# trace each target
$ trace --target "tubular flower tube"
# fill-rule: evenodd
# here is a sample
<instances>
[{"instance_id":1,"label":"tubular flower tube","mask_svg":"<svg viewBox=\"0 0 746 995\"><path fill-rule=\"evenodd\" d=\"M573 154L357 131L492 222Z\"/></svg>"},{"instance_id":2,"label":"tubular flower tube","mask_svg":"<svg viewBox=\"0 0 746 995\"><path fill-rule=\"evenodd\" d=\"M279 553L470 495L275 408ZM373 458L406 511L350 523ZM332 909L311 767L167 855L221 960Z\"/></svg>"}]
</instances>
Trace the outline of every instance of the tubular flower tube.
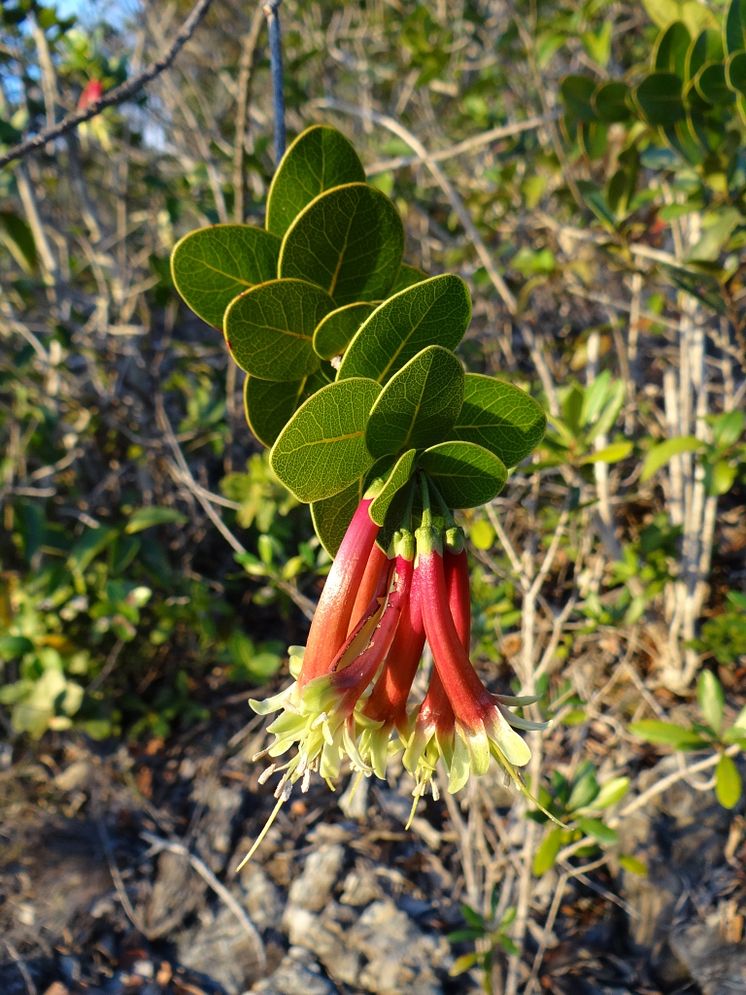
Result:
<instances>
[{"instance_id":1,"label":"tubular flower tube","mask_svg":"<svg viewBox=\"0 0 746 995\"><path fill-rule=\"evenodd\" d=\"M414 541L411 533L398 533L395 543L395 560L388 589L370 603L367 612L348 635L324 672L301 685L301 679L305 665L305 655L297 682L273 698L263 702L251 702L252 708L261 714L283 710L267 730L276 737L266 752L271 757L279 756L296 747L296 754L278 769L285 772L277 789L278 797L283 797L301 776L306 786L310 771L317 771L330 783L337 777L343 760L348 757L353 767L368 774L372 770L361 756L356 742L355 705L368 688L379 670L393 641L402 612L407 607L413 571ZM389 564L382 564L387 576Z\"/></svg>"},{"instance_id":2,"label":"tubular flower tube","mask_svg":"<svg viewBox=\"0 0 746 995\"><path fill-rule=\"evenodd\" d=\"M355 595L348 626L348 635L362 618L366 615L370 604L383 593L387 582L389 569L391 561L384 551L374 542L359 586Z\"/></svg>"},{"instance_id":3,"label":"tubular flower tube","mask_svg":"<svg viewBox=\"0 0 746 995\"><path fill-rule=\"evenodd\" d=\"M315 678L328 672L331 662L344 643L347 635L355 599L363 578L379 529L371 519L368 510L373 498L366 496L358 505L333 562L316 609L309 633L298 683L301 687Z\"/></svg>"},{"instance_id":4,"label":"tubular flower tube","mask_svg":"<svg viewBox=\"0 0 746 995\"><path fill-rule=\"evenodd\" d=\"M360 751L379 778L385 779L388 754L396 751L395 741L391 737L395 728L403 738L408 738L409 730L407 703L412 684L424 649L425 637L419 605L417 572L414 572L408 604L404 606L390 647L382 669L369 695L356 712L356 720L362 728L360 736Z\"/></svg>"},{"instance_id":5,"label":"tubular flower tube","mask_svg":"<svg viewBox=\"0 0 746 995\"><path fill-rule=\"evenodd\" d=\"M420 591L424 628L433 656L436 671L454 714L455 726L452 755L448 757L449 749L441 753L449 772L449 792L454 793L462 788L472 771L477 775L485 773L493 756L515 781L520 780L515 768L525 765L531 757L527 743L511 728L512 715L496 704L496 699L484 686L473 667L451 614L443 557L443 546L440 533L430 525L423 525L416 531L417 551L417 572L420 579ZM413 748L409 760L414 761L416 752Z\"/></svg>"}]
</instances>

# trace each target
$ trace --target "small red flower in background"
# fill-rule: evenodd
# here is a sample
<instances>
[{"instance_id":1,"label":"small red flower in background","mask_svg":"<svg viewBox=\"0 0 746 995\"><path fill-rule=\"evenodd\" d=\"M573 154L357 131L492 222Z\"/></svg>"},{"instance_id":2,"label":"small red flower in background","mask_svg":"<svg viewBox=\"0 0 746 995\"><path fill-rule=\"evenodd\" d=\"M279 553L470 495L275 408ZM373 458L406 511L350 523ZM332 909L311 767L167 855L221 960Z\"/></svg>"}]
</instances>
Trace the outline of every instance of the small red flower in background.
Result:
<instances>
[{"instance_id":1,"label":"small red flower in background","mask_svg":"<svg viewBox=\"0 0 746 995\"><path fill-rule=\"evenodd\" d=\"M86 84L81 93L78 102L78 109L84 109L97 102L102 98L104 91L101 81L97 79L92 79Z\"/></svg>"}]
</instances>

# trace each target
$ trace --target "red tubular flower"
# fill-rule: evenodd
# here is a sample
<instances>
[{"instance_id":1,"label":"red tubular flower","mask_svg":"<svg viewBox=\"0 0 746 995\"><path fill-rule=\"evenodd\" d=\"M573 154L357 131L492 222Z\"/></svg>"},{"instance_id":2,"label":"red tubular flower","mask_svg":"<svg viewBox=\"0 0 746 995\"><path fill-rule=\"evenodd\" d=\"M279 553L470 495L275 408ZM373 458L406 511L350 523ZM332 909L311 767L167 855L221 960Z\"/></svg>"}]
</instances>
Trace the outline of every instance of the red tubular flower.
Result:
<instances>
[{"instance_id":1,"label":"red tubular flower","mask_svg":"<svg viewBox=\"0 0 746 995\"><path fill-rule=\"evenodd\" d=\"M298 686L302 687L315 678L327 673L333 660L345 643L356 596L364 576L379 529L367 513L373 497L365 497L358 506L343 539L331 567L314 615L303 657L303 663L298 679Z\"/></svg>"},{"instance_id":2,"label":"red tubular flower","mask_svg":"<svg viewBox=\"0 0 746 995\"><path fill-rule=\"evenodd\" d=\"M455 792L465 783L472 769L477 775L486 772L492 755L515 777L514 767L524 765L530 758L529 748L513 729L474 670L451 613L449 593L444 566L442 541L439 532L431 526L425 525L417 529L417 571L419 576L424 628L432 652L436 670L454 714L456 732L449 767L449 791ZM460 612L463 605L461 566L454 564L454 604Z\"/></svg>"},{"instance_id":3,"label":"red tubular flower","mask_svg":"<svg viewBox=\"0 0 746 995\"><path fill-rule=\"evenodd\" d=\"M348 628L348 635L355 627L368 613L372 604L385 593L392 561L375 542L369 556L362 579L353 603Z\"/></svg>"}]
</instances>

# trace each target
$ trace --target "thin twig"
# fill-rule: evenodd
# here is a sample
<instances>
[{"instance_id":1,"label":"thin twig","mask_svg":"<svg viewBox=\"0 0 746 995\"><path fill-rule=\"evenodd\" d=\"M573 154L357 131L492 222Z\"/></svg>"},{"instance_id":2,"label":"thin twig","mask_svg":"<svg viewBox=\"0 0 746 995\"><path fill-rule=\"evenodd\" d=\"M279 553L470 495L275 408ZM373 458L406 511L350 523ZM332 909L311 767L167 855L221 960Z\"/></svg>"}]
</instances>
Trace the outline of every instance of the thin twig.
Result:
<instances>
[{"instance_id":1,"label":"thin twig","mask_svg":"<svg viewBox=\"0 0 746 995\"><path fill-rule=\"evenodd\" d=\"M102 96L98 101L69 114L52 127L47 127L38 134L15 145L0 157L0 167L26 156L41 149L49 142L63 135L99 114L108 107L117 105L132 97L171 65L181 49L190 38L207 12L213 0L199 0L175 37L171 46L165 54L132 79L121 84Z\"/></svg>"},{"instance_id":2,"label":"thin twig","mask_svg":"<svg viewBox=\"0 0 746 995\"><path fill-rule=\"evenodd\" d=\"M254 64L260 34L264 19L263 10L257 8L243 42L239 67L236 109L236 131L233 168L234 206L234 217L236 222L243 223L245 219L246 172L245 166L246 154L248 115Z\"/></svg>"},{"instance_id":3,"label":"thin twig","mask_svg":"<svg viewBox=\"0 0 746 995\"><path fill-rule=\"evenodd\" d=\"M281 32L279 14L280 0L269 0L264 5L263 9L267 22L269 38L272 84L273 88L275 152L278 163L284 154L286 145L284 89Z\"/></svg>"},{"instance_id":4,"label":"thin twig","mask_svg":"<svg viewBox=\"0 0 746 995\"><path fill-rule=\"evenodd\" d=\"M192 867L203 879L234 915L254 947L258 966L261 972L266 968L266 956L263 941L257 929L242 906L231 893L218 879L203 860L181 843L162 838L144 830L140 836L151 845L154 853L167 851L186 858Z\"/></svg>"}]
</instances>

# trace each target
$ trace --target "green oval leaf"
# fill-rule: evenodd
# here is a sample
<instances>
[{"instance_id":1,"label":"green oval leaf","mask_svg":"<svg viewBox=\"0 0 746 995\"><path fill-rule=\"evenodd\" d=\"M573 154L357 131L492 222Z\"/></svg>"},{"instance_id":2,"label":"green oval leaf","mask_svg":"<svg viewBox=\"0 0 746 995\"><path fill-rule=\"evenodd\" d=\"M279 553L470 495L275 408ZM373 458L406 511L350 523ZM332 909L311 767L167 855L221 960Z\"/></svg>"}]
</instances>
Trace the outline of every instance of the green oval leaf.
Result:
<instances>
[{"instance_id":1,"label":"green oval leaf","mask_svg":"<svg viewBox=\"0 0 746 995\"><path fill-rule=\"evenodd\" d=\"M310 376L297 381L275 382L247 376L244 383L244 410L248 426L256 438L267 447L271 447L284 427L301 403L322 387L332 382L332 374L322 367Z\"/></svg>"},{"instance_id":2,"label":"green oval leaf","mask_svg":"<svg viewBox=\"0 0 746 995\"><path fill-rule=\"evenodd\" d=\"M730 56L726 65L726 82L729 88L734 92L746 97L746 51L742 50L734 53Z\"/></svg>"},{"instance_id":3,"label":"green oval leaf","mask_svg":"<svg viewBox=\"0 0 746 995\"><path fill-rule=\"evenodd\" d=\"M582 817L577 819L578 828L586 835L605 845L614 845L618 840L618 835L616 831L605 824L602 820L588 817Z\"/></svg>"},{"instance_id":4,"label":"green oval leaf","mask_svg":"<svg viewBox=\"0 0 746 995\"><path fill-rule=\"evenodd\" d=\"M697 94L708 104L716 106L723 104L729 104L735 101L735 94L728 86L726 78L725 66L721 61L705 63L694 77L694 86Z\"/></svg>"},{"instance_id":5,"label":"green oval leaf","mask_svg":"<svg viewBox=\"0 0 746 995\"><path fill-rule=\"evenodd\" d=\"M595 112L591 102L596 85L591 77L576 75L569 75L562 80L560 87L561 96L564 103L567 115L575 122L589 122L595 120Z\"/></svg>"},{"instance_id":6,"label":"green oval leaf","mask_svg":"<svg viewBox=\"0 0 746 995\"><path fill-rule=\"evenodd\" d=\"M601 121L610 123L629 120L632 113L629 104L630 95L628 86L620 81L611 81L599 85L592 94L591 103L596 115Z\"/></svg>"},{"instance_id":7,"label":"green oval leaf","mask_svg":"<svg viewBox=\"0 0 746 995\"><path fill-rule=\"evenodd\" d=\"M321 288L305 281L292 279L280 279L263 283L239 296L230 304L225 314L224 327L226 342L235 362L250 375L266 380L281 381L295 381L312 373L320 366L320 359L314 351L312 342L314 330L324 316L334 308L334 302Z\"/></svg>"},{"instance_id":8,"label":"green oval leaf","mask_svg":"<svg viewBox=\"0 0 746 995\"><path fill-rule=\"evenodd\" d=\"M399 271L404 239L402 222L393 204L383 193L363 183L352 183L329 190L312 200L286 232L280 252L278 271L281 277L306 279L324 288L334 299L337 305L385 298Z\"/></svg>"},{"instance_id":9,"label":"green oval leaf","mask_svg":"<svg viewBox=\"0 0 746 995\"><path fill-rule=\"evenodd\" d=\"M725 699L722 685L711 671L703 670L699 678L697 688L698 705L707 725L717 734L720 732L723 718Z\"/></svg>"},{"instance_id":10,"label":"green oval leaf","mask_svg":"<svg viewBox=\"0 0 746 995\"><path fill-rule=\"evenodd\" d=\"M656 472L676 455L686 452L695 452L703 446L703 442L693 436L682 436L667 440L651 448L644 459L640 480L645 482L653 476Z\"/></svg>"},{"instance_id":11,"label":"green oval leaf","mask_svg":"<svg viewBox=\"0 0 746 995\"><path fill-rule=\"evenodd\" d=\"M720 758L716 767L715 776L715 793L720 804L727 809L733 809L740 800L742 792L742 783L740 774L737 766L731 757L724 754Z\"/></svg>"},{"instance_id":12,"label":"green oval leaf","mask_svg":"<svg viewBox=\"0 0 746 995\"><path fill-rule=\"evenodd\" d=\"M342 354L362 324L372 312L377 305L369 302L356 302L336 309L325 316L315 330L313 337L313 347L316 354L325 359L331 359L336 356Z\"/></svg>"},{"instance_id":13,"label":"green oval leaf","mask_svg":"<svg viewBox=\"0 0 746 995\"><path fill-rule=\"evenodd\" d=\"M662 72L654 72L645 77L633 92L636 101L647 122L652 125L668 125L674 123L684 116L685 110L682 98L682 81L674 73Z\"/></svg>"},{"instance_id":14,"label":"green oval leaf","mask_svg":"<svg viewBox=\"0 0 746 995\"><path fill-rule=\"evenodd\" d=\"M724 55L723 48L723 38L721 32L713 29L706 29L701 32L692 42L688 51L685 65L684 76L685 80L692 80L702 66L709 62L721 61Z\"/></svg>"},{"instance_id":15,"label":"green oval leaf","mask_svg":"<svg viewBox=\"0 0 746 995\"><path fill-rule=\"evenodd\" d=\"M221 224L191 231L176 243L171 256L171 272L175 287L188 306L204 321L217 328L222 328L225 310L233 299L248 288L276 277L280 242L274 235L253 226L234 224Z\"/></svg>"},{"instance_id":16,"label":"green oval leaf","mask_svg":"<svg viewBox=\"0 0 746 995\"><path fill-rule=\"evenodd\" d=\"M746 47L746 0L731 0L726 17L724 29L724 37L727 50L730 54Z\"/></svg>"},{"instance_id":17,"label":"green oval leaf","mask_svg":"<svg viewBox=\"0 0 746 995\"><path fill-rule=\"evenodd\" d=\"M464 402L454 425L453 438L478 444L498 456L507 467L515 466L537 446L543 436L546 425L546 417L540 405L527 393L512 384L479 374L466 373L464 385Z\"/></svg>"},{"instance_id":18,"label":"green oval leaf","mask_svg":"<svg viewBox=\"0 0 746 995\"><path fill-rule=\"evenodd\" d=\"M685 24L681 21L674 21L659 36L654 50L653 63L655 70L672 73L683 79L685 78L685 67L691 39L690 34Z\"/></svg>"},{"instance_id":19,"label":"green oval leaf","mask_svg":"<svg viewBox=\"0 0 746 995\"><path fill-rule=\"evenodd\" d=\"M669 745L681 750L696 749L708 745L706 741L695 730L672 723L658 720L642 720L629 725L629 731L635 735L651 743L662 745Z\"/></svg>"},{"instance_id":20,"label":"green oval leaf","mask_svg":"<svg viewBox=\"0 0 746 995\"><path fill-rule=\"evenodd\" d=\"M348 183L365 181L365 171L352 144L337 129L324 125L313 125L301 133L288 147L275 173L268 192L266 228L277 236L282 237L295 219L314 198L325 191Z\"/></svg>"},{"instance_id":21,"label":"green oval leaf","mask_svg":"<svg viewBox=\"0 0 746 995\"><path fill-rule=\"evenodd\" d=\"M464 388L464 373L460 362L452 352L439 346L431 346L422 350L400 369L385 386L371 410L366 431L366 445L374 457L398 453L405 449L422 448L443 437L453 426L462 405Z\"/></svg>"},{"instance_id":22,"label":"green oval leaf","mask_svg":"<svg viewBox=\"0 0 746 995\"><path fill-rule=\"evenodd\" d=\"M359 330L347 349L338 373L338 379L357 376L365 376L382 383L424 348L434 344L453 350L460 341L471 319L471 303L468 289L463 280L452 274L445 274L427 279L404 290L384 301L370 316Z\"/></svg>"},{"instance_id":23,"label":"green oval leaf","mask_svg":"<svg viewBox=\"0 0 746 995\"><path fill-rule=\"evenodd\" d=\"M399 458L387 478L382 488L370 506L369 513L372 520L379 526L383 526L387 512L397 494L411 478L416 458L416 449L410 449Z\"/></svg>"},{"instance_id":24,"label":"green oval leaf","mask_svg":"<svg viewBox=\"0 0 746 995\"><path fill-rule=\"evenodd\" d=\"M429 448L420 456L419 465L433 481L448 506L455 509L474 507L484 504L493 499L502 489L507 479L507 470L501 459L480 445L464 441L448 441Z\"/></svg>"},{"instance_id":25,"label":"green oval leaf","mask_svg":"<svg viewBox=\"0 0 746 995\"><path fill-rule=\"evenodd\" d=\"M157 506L150 506L136 509L130 516L124 530L127 535L135 534L154 526L166 524L185 524L188 519L184 514L172 508Z\"/></svg>"},{"instance_id":26,"label":"green oval leaf","mask_svg":"<svg viewBox=\"0 0 746 995\"><path fill-rule=\"evenodd\" d=\"M364 489L364 478L362 477L332 497L312 502L310 507L313 525L319 539L330 556L335 556L354 513L363 497Z\"/></svg>"},{"instance_id":27,"label":"green oval leaf","mask_svg":"<svg viewBox=\"0 0 746 995\"><path fill-rule=\"evenodd\" d=\"M362 378L354 378L325 386L302 404L275 442L270 455L270 463L277 476L301 502L314 502L338 494L367 472L374 461L365 444L365 429L369 412L382 388L373 381Z\"/></svg>"},{"instance_id":28,"label":"green oval leaf","mask_svg":"<svg viewBox=\"0 0 746 995\"><path fill-rule=\"evenodd\" d=\"M535 853L532 866L532 871L535 876L540 877L553 867L562 845L564 838L564 831L558 827L553 827L549 831L540 844Z\"/></svg>"}]
</instances>

